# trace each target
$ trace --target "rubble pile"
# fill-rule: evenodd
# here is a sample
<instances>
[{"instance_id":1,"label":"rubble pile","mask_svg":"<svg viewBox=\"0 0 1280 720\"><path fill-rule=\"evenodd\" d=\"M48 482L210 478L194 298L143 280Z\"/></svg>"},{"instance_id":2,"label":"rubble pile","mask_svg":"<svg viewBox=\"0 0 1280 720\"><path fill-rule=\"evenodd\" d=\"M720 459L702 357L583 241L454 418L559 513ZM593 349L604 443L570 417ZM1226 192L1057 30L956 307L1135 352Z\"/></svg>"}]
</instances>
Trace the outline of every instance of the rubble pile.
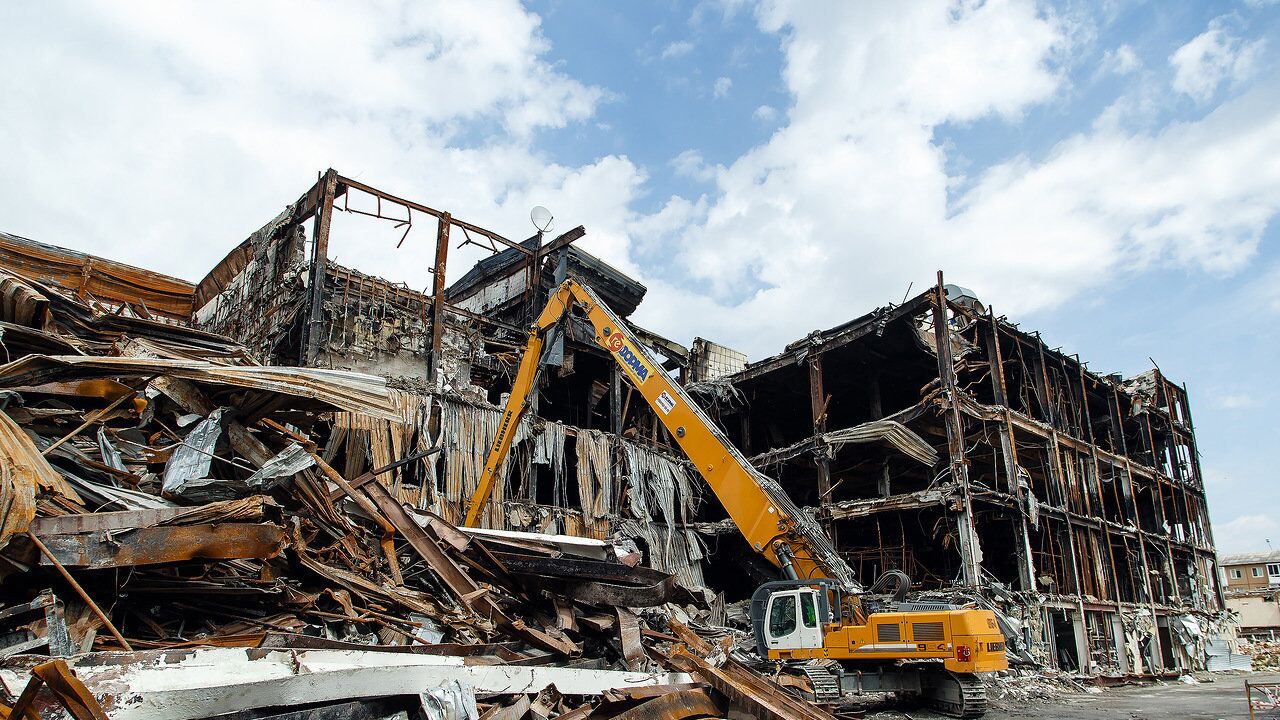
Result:
<instances>
[{"instance_id":1,"label":"rubble pile","mask_svg":"<svg viewBox=\"0 0 1280 720\"><path fill-rule=\"evenodd\" d=\"M409 480L429 476L440 449L408 435L385 453L397 459L382 468L350 455L352 426L401 420L416 407L416 396L389 388L385 380L360 373L251 365L229 342L208 353L179 348L164 336L187 331L155 321L131 319L135 332L90 345L63 324L59 309L31 332L58 338L84 354L26 352L0 368L0 579L5 589L0 615L0 679L11 716L78 717L199 718L231 713L280 714L324 706L336 717L387 717L410 711L435 718L721 716L736 704L758 715L823 716L823 712L729 658L725 646L711 644L669 616L706 617L705 599L677 586L672 575L638 565L641 555L625 541L459 528L414 504L423 491ZM75 311L89 329L108 317L102 310L32 282L30 295Z\"/></svg>"},{"instance_id":2,"label":"rubble pile","mask_svg":"<svg viewBox=\"0 0 1280 720\"><path fill-rule=\"evenodd\" d=\"M1275 671L1280 670L1280 641L1258 638L1247 640L1242 638L1239 642L1239 650L1240 654L1252 656L1252 669L1263 671Z\"/></svg>"}]
</instances>

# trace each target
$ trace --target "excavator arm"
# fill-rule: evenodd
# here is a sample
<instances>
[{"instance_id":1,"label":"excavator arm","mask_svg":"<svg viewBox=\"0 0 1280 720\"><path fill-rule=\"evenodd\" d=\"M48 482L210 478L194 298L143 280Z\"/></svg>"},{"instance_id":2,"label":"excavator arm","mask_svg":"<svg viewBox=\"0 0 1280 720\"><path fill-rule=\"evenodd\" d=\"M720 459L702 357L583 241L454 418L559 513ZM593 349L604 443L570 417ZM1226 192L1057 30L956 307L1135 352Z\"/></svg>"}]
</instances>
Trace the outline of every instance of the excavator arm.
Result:
<instances>
[{"instance_id":1,"label":"excavator arm","mask_svg":"<svg viewBox=\"0 0 1280 720\"><path fill-rule=\"evenodd\" d=\"M796 506L776 482L755 470L680 386L676 384L606 304L588 287L569 278L559 286L532 327L497 434L480 479L467 508L464 525L474 528L485 508L536 384L546 338L575 307L580 308L595 330L594 340L611 355L700 473L752 548L794 580L829 579L845 592L856 593L862 590L818 524Z\"/></svg>"},{"instance_id":2,"label":"excavator arm","mask_svg":"<svg viewBox=\"0 0 1280 720\"><path fill-rule=\"evenodd\" d=\"M614 313L588 287L570 279L560 285L532 327L494 443L466 513L465 526L477 525L537 384L544 346L576 307L594 327L594 340L611 355L700 473L752 548L782 570L788 579L764 584L753 595L751 611L759 655L773 659L818 660L821 664L805 666L816 688L835 688L828 700L838 698L841 692L891 691L919 694L945 713L964 718L978 718L986 711L985 690L975 674L1006 669L1005 640L992 611L940 603L909 603L898 597L878 601L868 608L857 595L863 591L818 524L794 505L778 483L754 469L693 400L674 382ZM823 670L831 660L852 664L853 672ZM827 598L839 597L847 612L833 612Z\"/></svg>"}]
</instances>

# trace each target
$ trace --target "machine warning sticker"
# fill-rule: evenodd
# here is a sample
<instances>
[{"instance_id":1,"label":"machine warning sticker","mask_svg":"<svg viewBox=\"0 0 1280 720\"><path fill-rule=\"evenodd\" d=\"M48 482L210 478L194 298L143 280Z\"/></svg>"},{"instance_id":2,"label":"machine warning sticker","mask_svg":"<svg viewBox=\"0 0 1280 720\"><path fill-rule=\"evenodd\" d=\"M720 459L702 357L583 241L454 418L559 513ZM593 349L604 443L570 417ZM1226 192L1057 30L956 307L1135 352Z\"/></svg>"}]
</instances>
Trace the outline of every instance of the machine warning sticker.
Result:
<instances>
[{"instance_id":1,"label":"machine warning sticker","mask_svg":"<svg viewBox=\"0 0 1280 720\"><path fill-rule=\"evenodd\" d=\"M668 392L663 391L656 398L655 403L664 414L668 414L677 406L677 402Z\"/></svg>"}]
</instances>

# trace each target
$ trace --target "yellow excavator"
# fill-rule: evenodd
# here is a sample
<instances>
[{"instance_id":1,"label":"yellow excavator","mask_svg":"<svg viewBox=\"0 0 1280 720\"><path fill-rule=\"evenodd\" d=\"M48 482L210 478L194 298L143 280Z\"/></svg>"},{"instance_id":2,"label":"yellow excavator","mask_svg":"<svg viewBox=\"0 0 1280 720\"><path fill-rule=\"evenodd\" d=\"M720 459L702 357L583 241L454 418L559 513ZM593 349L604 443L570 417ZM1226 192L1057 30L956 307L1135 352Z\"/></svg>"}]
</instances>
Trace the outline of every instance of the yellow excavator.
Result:
<instances>
[{"instance_id":1,"label":"yellow excavator","mask_svg":"<svg viewBox=\"0 0 1280 720\"><path fill-rule=\"evenodd\" d=\"M905 599L911 582L904 573L892 571L864 590L820 526L792 502L778 483L755 469L590 288L571 278L559 285L532 328L484 470L467 508L464 525L476 527L537 383L549 339L577 307L595 329L595 341L611 355L700 473L752 548L781 570L782 578L759 586L751 601L751 617L758 653L769 660L802 660L819 699L834 700L844 693L891 692L920 696L938 709L955 717L972 718L985 714L987 697L977 674L1008 669L1004 638L992 611L940 602L910 602Z\"/></svg>"}]
</instances>

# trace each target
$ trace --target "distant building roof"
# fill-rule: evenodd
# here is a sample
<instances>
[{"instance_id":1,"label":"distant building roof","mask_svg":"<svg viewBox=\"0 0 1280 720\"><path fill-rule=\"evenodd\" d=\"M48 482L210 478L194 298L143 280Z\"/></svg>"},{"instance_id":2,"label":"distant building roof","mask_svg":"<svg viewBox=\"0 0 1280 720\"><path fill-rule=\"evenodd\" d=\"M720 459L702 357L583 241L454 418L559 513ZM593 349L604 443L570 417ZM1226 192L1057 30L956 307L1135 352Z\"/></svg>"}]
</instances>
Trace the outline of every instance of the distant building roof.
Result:
<instances>
[{"instance_id":1,"label":"distant building roof","mask_svg":"<svg viewBox=\"0 0 1280 720\"><path fill-rule=\"evenodd\" d=\"M1280 562L1280 550L1270 550L1257 552L1226 555L1219 555L1219 563L1221 566L1244 565L1248 565Z\"/></svg>"}]
</instances>

